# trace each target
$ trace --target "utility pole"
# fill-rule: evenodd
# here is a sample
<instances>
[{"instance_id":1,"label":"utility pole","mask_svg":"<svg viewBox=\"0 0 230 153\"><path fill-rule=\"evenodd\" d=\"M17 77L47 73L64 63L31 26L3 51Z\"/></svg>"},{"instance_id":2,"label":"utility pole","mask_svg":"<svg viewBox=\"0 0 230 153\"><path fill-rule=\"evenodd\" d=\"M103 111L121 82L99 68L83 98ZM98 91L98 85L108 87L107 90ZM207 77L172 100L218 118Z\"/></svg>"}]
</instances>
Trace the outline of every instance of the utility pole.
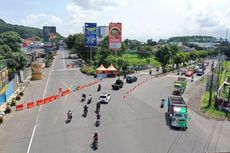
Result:
<instances>
[{"instance_id":1,"label":"utility pole","mask_svg":"<svg viewBox=\"0 0 230 153\"><path fill-rule=\"evenodd\" d=\"M209 96L209 100L208 107L212 106L211 105L212 99L212 95L213 81L213 72L214 66L214 62L213 60L211 67L211 74L212 72L211 77L211 84L209 89L210 95Z\"/></svg>"}]
</instances>

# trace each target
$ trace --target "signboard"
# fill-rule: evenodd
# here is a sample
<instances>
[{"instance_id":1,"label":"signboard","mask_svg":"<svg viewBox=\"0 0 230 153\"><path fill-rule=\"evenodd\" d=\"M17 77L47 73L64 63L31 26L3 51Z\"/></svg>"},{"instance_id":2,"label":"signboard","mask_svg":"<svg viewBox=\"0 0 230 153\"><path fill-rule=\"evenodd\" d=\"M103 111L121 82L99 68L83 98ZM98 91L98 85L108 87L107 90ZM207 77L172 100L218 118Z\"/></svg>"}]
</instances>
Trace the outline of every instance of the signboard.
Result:
<instances>
[{"instance_id":1,"label":"signboard","mask_svg":"<svg viewBox=\"0 0 230 153\"><path fill-rule=\"evenodd\" d=\"M212 91L216 91L217 87L217 83L218 77L217 75L213 75L212 87ZM212 75L208 75L207 77L206 90L207 91L211 90L210 89L211 83L211 79Z\"/></svg>"},{"instance_id":2,"label":"signboard","mask_svg":"<svg viewBox=\"0 0 230 153\"><path fill-rule=\"evenodd\" d=\"M49 42L53 39L56 38L56 27L52 26L43 26L43 36L44 42Z\"/></svg>"},{"instance_id":3,"label":"signboard","mask_svg":"<svg viewBox=\"0 0 230 153\"><path fill-rule=\"evenodd\" d=\"M5 68L1 70L0 73L0 94L4 94L2 93L6 92L7 88L8 80L8 72L7 68Z\"/></svg>"},{"instance_id":4,"label":"signboard","mask_svg":"<svg viewBox=\"0 0 230 153\"><path fill-rule=\"evenodd\" d=\"M85 23L85 47L96 47L97 43L97 24L95 23Z\"/></svg>"},{"instance_id":5,"label":"signboard","mask_svg":"<svg viewBox=\"0 0 230 153\"><path fill-rule=\"evenodd\" d=\"M120 23L110 23L109 26L109 48L112 50L118 50L122 48L122 24Z\"/></svg>"}]
</instances>

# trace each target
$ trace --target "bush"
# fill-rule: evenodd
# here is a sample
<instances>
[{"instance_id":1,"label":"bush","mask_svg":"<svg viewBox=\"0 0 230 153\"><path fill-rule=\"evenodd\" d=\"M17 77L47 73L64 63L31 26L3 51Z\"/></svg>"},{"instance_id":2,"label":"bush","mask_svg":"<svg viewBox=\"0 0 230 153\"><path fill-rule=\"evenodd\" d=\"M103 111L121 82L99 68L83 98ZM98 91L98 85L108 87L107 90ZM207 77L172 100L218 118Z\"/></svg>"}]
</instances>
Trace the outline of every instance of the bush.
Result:
<instances>
[{"instance_id":1,"label":"bush","mask_svg":"<svg viewBox=\"0 0 230 153\"><path fill-rule=\"evenodd\" d=\"M3 116L0 116L0 124L3 123Z\"/></svg>"}]
</instances>

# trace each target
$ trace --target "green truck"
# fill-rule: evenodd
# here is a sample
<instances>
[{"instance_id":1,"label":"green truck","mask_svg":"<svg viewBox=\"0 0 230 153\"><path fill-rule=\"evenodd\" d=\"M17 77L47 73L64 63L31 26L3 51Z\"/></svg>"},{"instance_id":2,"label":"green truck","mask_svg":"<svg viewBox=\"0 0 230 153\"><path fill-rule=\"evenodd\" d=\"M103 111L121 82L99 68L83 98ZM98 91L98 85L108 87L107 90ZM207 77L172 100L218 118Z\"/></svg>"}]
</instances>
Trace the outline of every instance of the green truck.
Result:
<instances>
[{"instance_id":1,"label":"green truck","mask_svg":"<svg viewBox=\"0 0 230 153\"><path fill-rule=\"evenodd\" d=\"M186 88L187 83L187 79L183 77L178 77L176 81L174 81L174 84L173 95L182 95L184 92Z\"/></svg>"},{"instance_id":2,"label":"green truck","mask_svg":"<svg viewBox=\"0 0 230 153\"><path fill-rule=\"evenodd\" d=\"M187 129L188 125L187 127L188 116L187 105L182 96L173 96L173 95L168 97L168 112L169 120L172 128L173 127L177 127Z\"/></svg>"}]
</instances>

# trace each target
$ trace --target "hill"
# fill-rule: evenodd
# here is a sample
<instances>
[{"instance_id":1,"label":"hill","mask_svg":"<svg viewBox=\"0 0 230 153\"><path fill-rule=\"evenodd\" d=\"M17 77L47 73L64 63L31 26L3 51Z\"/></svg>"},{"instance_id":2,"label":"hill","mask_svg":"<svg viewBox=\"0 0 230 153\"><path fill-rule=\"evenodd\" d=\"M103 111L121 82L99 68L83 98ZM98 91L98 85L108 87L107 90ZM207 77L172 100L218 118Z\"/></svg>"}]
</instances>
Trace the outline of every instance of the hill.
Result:
<instances>
[{"instance_id":1,"label":"hill","mask_svg":"<svg viewBox=\"0 0 230 153\"><path fill-rule=\"evenodd\" d=\"M6 32L8 31L12 31L17 32L20 36L21 38L25 39L29 38L34 37L38 39L42 39L42 34L43 30L38 28L24 26L20 25L16 25L10 24L5 22L4 20L0 19L0 33ZM57 32L57 37L62 39L63 37L59 34Z\"/></svg>"}]
</instances>

